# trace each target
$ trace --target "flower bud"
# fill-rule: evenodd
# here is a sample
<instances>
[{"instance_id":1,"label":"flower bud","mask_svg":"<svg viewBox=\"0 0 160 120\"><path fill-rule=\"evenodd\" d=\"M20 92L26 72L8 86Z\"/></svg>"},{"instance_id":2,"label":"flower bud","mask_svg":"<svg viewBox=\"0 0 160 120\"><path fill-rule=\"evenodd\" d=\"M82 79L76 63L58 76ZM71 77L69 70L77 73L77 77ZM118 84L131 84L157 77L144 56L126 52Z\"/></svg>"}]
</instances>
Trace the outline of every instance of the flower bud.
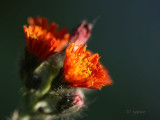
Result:
<instances>
[{"instance_id":1,"label":"flower bud","mask_svg":"<svg viewBox=\"0 0 160 120\"><path fill-rule=\"evenodd\" d=\"M88 23L85 21L83 21L83 22L72 30L71 37L70 41L73 42L75 42L76 45L84 45L87 41L89 38L91 34L91 30L93 26L91 25L93 24Z\"/></svg>"},{"instance_id":2,"label":"flower bud","mask_svg":"<svg viewBox=\"0 0 160 120\"><path fill-rule=\"evenodd\" d=\"M56 107L57 111L62 114L60 115L63 116L69 115L73 113L75 113L81 109L84 105L84 95L81 89L76 89L76 90L73 94L64 96L62 98L58 103Z\"/></svg>"}]
</instances>

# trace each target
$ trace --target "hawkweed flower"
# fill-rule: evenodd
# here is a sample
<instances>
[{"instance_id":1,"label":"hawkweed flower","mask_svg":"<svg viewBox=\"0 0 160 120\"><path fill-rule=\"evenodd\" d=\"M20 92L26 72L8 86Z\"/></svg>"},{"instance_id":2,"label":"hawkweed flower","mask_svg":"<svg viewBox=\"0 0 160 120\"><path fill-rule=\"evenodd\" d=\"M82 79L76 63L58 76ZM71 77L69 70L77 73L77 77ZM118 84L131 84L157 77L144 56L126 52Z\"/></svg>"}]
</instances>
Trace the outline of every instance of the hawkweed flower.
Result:
<instances>
[{"instance_id":1,"label":"hawkweed flower","mask_svg":"<svg viewBox=\"0 0 160 120\"><path fill-rule=\"evenodd\" d=\"M29 26L28 28L25 24L23 27L25 34L26 38L27 48L28 52L35 55L39 60L43 60L54 54L58 52L61 52L68 43L69 39L69 34L66 28L63 28L59 31L57 31L58 25L53 22L50 24L48 24L48 20L46 18L36 17L34 18L29 18L28 20Z\"/></svg>"},{"instance_id":2,"label":"hawkweed flower","mask_svg":"<svg viewBox=\"0 0 160 120\"><path fill-rule=\"evenodd\" d=\"M75 44L73 43L71 44L70 44L66 50L66 56L64 61L63 70L63 74L65 78L65 82L69 83L71 87L81 87L93 89L100 89L104 86L111 85L112 83L112 81L109 75L107 70L104 67L99 61L100 57L96 52L96 54L92 54L91 52L86 50L87 45L83 46L79 46L77 50L75 52L74 49Z\"/></svg>"},{"instance_id":3,"label":"hawkweed flower","mask_svg":"<svg viewBox=\"0 0 160 120\"><path fill-rule=\"evenodd\" d=\"M38 17L29 17L28 20L28 24L31 26L38 26L42 28L43 29L47 30L47 32L51 33L56 39L56 41L54 45L56 48L55 47L55 52L61 52L68 44L70 37L70 35L67 29L68 28L63 27L62 29L58 31L57 28L58 30L58 24L54 23L56 22L51 22L49 25L48 20L49 19L41 17L37 16Z\"/></svg>"}]
</instances>

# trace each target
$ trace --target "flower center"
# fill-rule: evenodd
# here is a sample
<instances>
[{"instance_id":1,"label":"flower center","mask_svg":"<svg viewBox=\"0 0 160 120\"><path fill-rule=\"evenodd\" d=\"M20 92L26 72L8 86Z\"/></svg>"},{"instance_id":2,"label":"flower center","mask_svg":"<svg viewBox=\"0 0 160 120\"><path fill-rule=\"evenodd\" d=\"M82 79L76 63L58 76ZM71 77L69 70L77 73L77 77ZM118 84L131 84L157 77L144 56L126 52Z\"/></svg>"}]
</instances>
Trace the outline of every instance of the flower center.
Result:
<instances>
[{"instance_id":1,"label":"flower center","mask_svg":"<svg viewBox=\"0 0 160 120\"><path fill-rule=\"evenodd\" d=\"M89 66L90 66L91 62L86 58L83 59L83 54L82 56L78 58L78 61L77 58L74 62L74 66L76 66L73 72L73 73L76 77L77 75L79 79L86 78L90 76L91 76L92 72Z\"/></svg>"}]
</instances>

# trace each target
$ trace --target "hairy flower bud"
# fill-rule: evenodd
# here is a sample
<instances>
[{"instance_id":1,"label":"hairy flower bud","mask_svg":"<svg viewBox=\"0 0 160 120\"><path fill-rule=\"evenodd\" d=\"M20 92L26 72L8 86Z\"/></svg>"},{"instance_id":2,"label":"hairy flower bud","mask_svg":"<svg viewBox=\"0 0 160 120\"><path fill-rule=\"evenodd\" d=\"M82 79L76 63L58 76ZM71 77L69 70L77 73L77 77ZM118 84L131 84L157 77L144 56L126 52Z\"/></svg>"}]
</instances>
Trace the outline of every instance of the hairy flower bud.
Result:
<instances>
[{"instance_id":1,"label":"hairy flower bud","mask_svg":"<svg viewBox=\"0 0 160 120\"><path fill-rule=\"evenodd\" d=\"M58 103L56 107L58 111L58 112L62 114L62 116L69 115L78 111L84 106L84 95L81 89L77 88L79 89L75 89L75 92L68 95L63 96L62 98Z\"/></svg>"}]
</instances>

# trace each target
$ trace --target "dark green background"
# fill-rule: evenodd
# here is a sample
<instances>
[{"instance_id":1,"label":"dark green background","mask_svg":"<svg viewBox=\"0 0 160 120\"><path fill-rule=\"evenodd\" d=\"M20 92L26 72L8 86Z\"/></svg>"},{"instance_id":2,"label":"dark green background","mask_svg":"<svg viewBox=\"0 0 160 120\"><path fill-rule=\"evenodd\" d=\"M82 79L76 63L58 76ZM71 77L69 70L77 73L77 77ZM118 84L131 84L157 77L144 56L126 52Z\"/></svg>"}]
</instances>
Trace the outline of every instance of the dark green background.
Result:
<instances>
[{"instance_id":1,"label":"dark green background","mask_svg":"<svg viewBox=\"0 0 160 120\"><path fill-rule=\"evenodd\" d=\"M17 107L20 102L20 93L21 83L18 74L18 61L23 55L23 51L25 44L24 34L22 29L22 25L26 24L27 17L38 15L48 17L50 21L54 21L60 25L60 27L66 26L70 30L76 25L80 23L83 19L92 22L98 18L93 30L92 35L88 43L88 48L95 52L98 52L101 56L101 61L108 69L114 81L114 86L106 87L100 91L96 91L88 100L89 107L83 112L83 118L77 118L80 120L151 120L160 120L160 72L160 15L160 0L150 0L62 0L42 0L44 1L36 0L31 1L15 0L5 1L1 1L0 6L0 85L0 120L5 119L10 116L13 110ZM144 112L139 114L133 114L134 111L139 111Z\"/></svg>"}]
</instances>

